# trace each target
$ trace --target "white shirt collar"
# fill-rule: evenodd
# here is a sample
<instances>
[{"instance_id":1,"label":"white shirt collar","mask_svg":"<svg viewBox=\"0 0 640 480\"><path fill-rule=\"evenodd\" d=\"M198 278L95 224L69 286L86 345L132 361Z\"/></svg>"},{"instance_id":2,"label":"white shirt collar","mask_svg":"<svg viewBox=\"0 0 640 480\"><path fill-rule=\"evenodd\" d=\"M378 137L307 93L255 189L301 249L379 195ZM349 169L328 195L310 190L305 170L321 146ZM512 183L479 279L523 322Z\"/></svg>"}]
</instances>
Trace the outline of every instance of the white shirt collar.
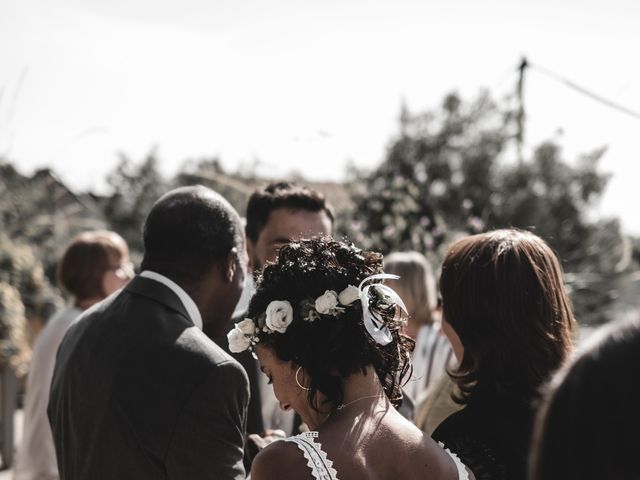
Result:
<instances>
[{"instance_id":1,"label":"white shirt collar","mask_svg":"<svg viewBox=\"0 0 640 480\"><path fill-rule=\"evenodd\" d=\"M140 276L151 279L163 284L169 288L178 296L195 326L202 330L203 324L201 315L197 306L191 297L178 285L170 279L163 275L149 270L146 270L140 273Z\"/></svg>"}]
</instances>

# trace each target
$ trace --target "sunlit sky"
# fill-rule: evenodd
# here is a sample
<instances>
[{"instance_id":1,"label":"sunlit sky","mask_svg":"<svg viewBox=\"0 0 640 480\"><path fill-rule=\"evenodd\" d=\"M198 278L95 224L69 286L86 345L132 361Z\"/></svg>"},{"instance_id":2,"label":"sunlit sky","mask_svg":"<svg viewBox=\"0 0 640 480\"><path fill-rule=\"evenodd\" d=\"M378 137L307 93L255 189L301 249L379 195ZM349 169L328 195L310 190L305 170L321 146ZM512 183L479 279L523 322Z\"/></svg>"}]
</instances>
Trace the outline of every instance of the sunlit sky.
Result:
<instances>
[{"instance_id":1,"label":"sunlit sky","mask_svg":"<svg viewBox=\"0 0 640 480\"><path fill-rule=\"evenodd\" d=\"M229 170L258 161L258 173L274 177L297 170L312 179L343 179L347 160L363 168L379 164L394 133L402 100L415 112L438 106L447 92L454 90L471 99L485 86L498 97L515 88L517 63L522 56L634 111L640 111L640 2L634 0L582 1L384 1L344 0L340 1L96 0L0 0L0 154L16 163L24 173L49 165L73 188L104 190L104 175L116 165L118 150L138 160L157 145L163 171L170 176L189 158L220 156ZM527 147L553 137L561 143L568 159L606 144L609 148L600 167L614 175L597 215L619 215L627 232L640 234L636 195L640 178L640 120L604 106L531 69L526 77Z\"/></svg>"}]
</instances>

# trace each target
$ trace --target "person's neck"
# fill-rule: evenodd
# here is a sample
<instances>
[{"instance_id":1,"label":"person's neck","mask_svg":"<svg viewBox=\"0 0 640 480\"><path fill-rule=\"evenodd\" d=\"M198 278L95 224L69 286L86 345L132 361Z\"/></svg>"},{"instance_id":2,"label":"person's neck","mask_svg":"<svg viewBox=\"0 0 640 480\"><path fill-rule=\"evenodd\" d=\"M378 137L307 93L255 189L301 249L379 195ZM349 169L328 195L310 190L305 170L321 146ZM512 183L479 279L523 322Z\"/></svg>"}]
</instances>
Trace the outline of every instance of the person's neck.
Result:
<instances>
[{"instance_id":1,"label":"person's neck","mask_svg":"<svg viewBox=\"0 0 640 480\"><path fill-rule=\"evenodd\" d=\"M228 313L224 307L226 291L223 284L219 283L216 277L212 276L194 285L187 285L183 288L192 299L200 312L203 324L203 332L210 338L216 338L223 335L231 317L233 310Z\"/></svg>"},{"instance_id":2,"label":"person's neck","mask_svg":"<svg viewBox=\"0 0 640 480\"><path fill-rule=\"evenodd\" d=\"M370 411L376 405L384 403L386 408L387 401L385 393L379 381L375 370L372 366L368 366L365 374L359 371L342 380L343 395L343 399L341 403L331 407L323 413L318 413L314 418L306 418L305 421L311 430L316 430L326 422L332 422L339 421L346 418L355 419L354 415L359 417L361 412Z\"/></svg>"},{"instance_id":3,"label":"person's neck","mask_svg":"<svg viewBox=\"0 0 640 480\"><path fill-rule=\"evenodd\" d=\"M76 299L74 302L74 307L78 309L83 311L89 308L102 300L102 297L91 297L93 298L88 298L80 300L81 299Z\"/></svg>"},{"instance_id":4,"label":"person's neck","mask_svg":"<svg viewBox=\"0 0 640 480\"><path fill-rule=\"evenodd\" d=\"M373 366L367 366L365 375L360 371L349 376L343 382L343 392L344 394L342 403L336 407L355 405L361 400L363 404L371 405L378 397L382 399L385 395L384 390L380 382Z\"/></svg>"}]
</instances>

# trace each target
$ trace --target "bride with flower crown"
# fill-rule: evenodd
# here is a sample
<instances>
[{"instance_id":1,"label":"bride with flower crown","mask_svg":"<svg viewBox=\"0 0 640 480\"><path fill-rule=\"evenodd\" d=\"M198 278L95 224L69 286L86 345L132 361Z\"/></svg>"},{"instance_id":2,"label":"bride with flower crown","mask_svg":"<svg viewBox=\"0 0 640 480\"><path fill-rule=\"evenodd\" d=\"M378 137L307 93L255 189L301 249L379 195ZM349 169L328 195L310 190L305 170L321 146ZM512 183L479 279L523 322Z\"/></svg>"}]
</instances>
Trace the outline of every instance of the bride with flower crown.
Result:
<instances>
[{"instance_id":1,"label":"bride with flower crown","mask_svg":"<svg viewBox=\"0 0 640 480\"><path fill-rule=\"evenodd\" d=\"M406 308L396 293L380 282L390 277L382 273L382 256L325 237L291 243L282 248L276 262L265 267L246 317L228 334L230 350L236 352L250 350L258 357L262 371L272 384L281 408L296 410L310 431L270 444L259 453L252 464L251 476L252 480L266 480L287 478L325 480L394 479L434 479L453 480L474 478L454 454L435 442L398 413L395 407L402 402L401 388L411 369L409 352L414 341L400 333L406 318Z\"/></svg>"}]
</instances>

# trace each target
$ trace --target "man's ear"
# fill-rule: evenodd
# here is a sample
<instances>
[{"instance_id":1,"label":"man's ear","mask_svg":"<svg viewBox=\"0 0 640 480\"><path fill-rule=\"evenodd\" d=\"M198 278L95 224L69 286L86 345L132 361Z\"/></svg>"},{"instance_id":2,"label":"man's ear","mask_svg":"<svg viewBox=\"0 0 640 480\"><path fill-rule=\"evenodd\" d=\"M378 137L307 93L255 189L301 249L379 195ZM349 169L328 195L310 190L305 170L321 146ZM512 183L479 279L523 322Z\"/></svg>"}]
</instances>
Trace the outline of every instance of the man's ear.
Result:
<instances>
[{"instance_id":1,"label":"man's ear","mask_svg":"<svg viewBox=\"0 0 640 480\"><path fill-rule=\"evenodd\" d=\"M253 257L254 259L254 252L255 248L252 241L248 236L246 239L246 247L248 258L248 272L253 272L254 270Z\"/></svg>"},{"instance_id":2,"label":"man's ear","mask_svg":"<svg viewBox=\"0 0 640 480\"><path fill-rule=\"evenodd\" d=\"M231 283L235 277L236 271L240 267L239 262L240 261L237 249L236 247L233 247L227 256L224 266L224 278L227 283Z\"/></svg>"}]
</instances>

